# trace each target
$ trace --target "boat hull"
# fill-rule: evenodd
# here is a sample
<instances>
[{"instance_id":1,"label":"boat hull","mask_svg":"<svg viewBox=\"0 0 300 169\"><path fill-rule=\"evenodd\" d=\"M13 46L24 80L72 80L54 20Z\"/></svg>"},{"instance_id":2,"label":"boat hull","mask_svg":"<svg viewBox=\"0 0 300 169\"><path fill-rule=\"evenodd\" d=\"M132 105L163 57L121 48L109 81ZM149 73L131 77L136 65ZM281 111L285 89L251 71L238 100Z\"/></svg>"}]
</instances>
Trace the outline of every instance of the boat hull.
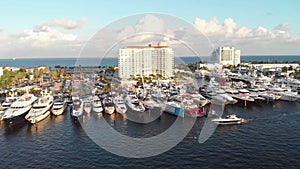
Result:
<instances>
[{"instance_id":1,"label":"boat hull","mask_svg":"<svg viewBox=\"0 0 300 169\"><path fill-rule=\"evenodd\" d=\"M184 117L184 113L185 115L183 108L178 107L173 105L167 104L166 103L164 111L167 113L177 116L182 117Z\"/></svg>"},{"instance_id":2,"label":"boat hull","mask_svg":"<svg viewBox=\"0 0 300 169\"><path fill-rule=\"evenodd\" d=\"M30 110L30 108L27 108L23 110L23 112L16 116L13 116L5 117L6 112L4 114L2 117L2 120L6 122L5 123L12 125L15 124L21 123L26 121L25 117L26 115ZM11 110L7 110L5 111L10 111Z\"/></svg>"},{"instance_id":3,"label":"boat hull","mask_svg":"<svg viewBox=\"0 0 300 169\"><path fill-rule=\"evenodd\" d=\"M58 116L63 114L67 106L65 106L59 109L55 110L52 109L51 111L53 115Z\"/></svg>"},{"instance_id":4,"label":"boat hull","mask_svg":"<svg viewBox=\"0 0 300 169\"><path fill-rule=\"evenodd\" d=\"M189 109L184 111L185 115L189 117L200 117L204 116L204 114L200 109L196 108L194 109Z\"/></svg>"},{"instance_id":5,"label":"boat hull","mask_svg":"<svg viewBox=\"0 0 300 169\"><path fill-rule=\"evenodd\" d=\"M50 110L47 110L46 112L38 116L34 117L26 118L26 120L27 120L32 124L34 124L43 120L49 116L50 114Z\"/></svg>"},{"instance_id":6,"label":"boat hull","mask_svg":"<svg viewBox=\"0 0 300 169\"><path fill-rule=\"evenodd\" d=\"M114 113L115 109L114 107L112 108L113 107L109 107L105 108L105 112L104 110L105 113L110 115Z\"/></svg>"}]
</instances>

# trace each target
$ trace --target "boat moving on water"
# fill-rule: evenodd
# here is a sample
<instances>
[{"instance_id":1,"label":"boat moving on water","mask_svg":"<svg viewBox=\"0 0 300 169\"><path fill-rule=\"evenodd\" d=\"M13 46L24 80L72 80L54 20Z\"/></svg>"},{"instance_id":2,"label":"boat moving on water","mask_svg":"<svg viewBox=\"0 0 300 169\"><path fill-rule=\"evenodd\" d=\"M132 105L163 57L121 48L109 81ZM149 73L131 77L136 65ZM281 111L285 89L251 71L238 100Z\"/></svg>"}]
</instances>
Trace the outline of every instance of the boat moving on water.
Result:
<instances>
[{"instance_id":1,"label":"boat moving on water","mask_svg":"<svg viewBox=\"0 0 300 169\"><path fill-rule=\"evenodd\" d=\"M224 118L216 118L211 121L217 124L227 125L232 124L241 124L246 122L246 120L242 118L237 117L235 114L231 114L233 115L228 115Z\"/></svg>"},{"instance_id":2,"label":"boat moving on water","mask_svg":"<svg viewBox=\"0 0 300 169\"><path fill-rule=\"evenodd\" d=\"M30 123L34 124L44 119L50 115L50 110L53 104L53 96L49 95L45 95L45 96L40 97L33 105L31 109L27 115L26 114L25 119L29 121Z\"/></svg>"}]
</instances>

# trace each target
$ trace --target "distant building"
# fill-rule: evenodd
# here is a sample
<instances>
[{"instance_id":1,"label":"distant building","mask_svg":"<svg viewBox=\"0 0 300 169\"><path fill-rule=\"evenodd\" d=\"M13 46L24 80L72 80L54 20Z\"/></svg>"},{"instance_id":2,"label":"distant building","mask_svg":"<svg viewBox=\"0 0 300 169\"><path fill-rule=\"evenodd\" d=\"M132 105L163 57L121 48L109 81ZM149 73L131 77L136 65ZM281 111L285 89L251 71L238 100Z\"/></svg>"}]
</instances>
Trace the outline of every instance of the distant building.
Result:
<instances>
[{"instance_id":1,"label":"distant building","mask_svg":"<svg viewBox=\"0 0 300 169\"><path fill-rule=\"evenodd\" d=\"M119 49L118 68L119 66L119 77L123 79L127 79L133 76L137 76L139 75L144 76L148 76L152 74L157 75L161 75L164 77L173 77L174 61L174 56L173 49L167 46L165 42L161 42L156 45L140 46L128 46L122 49Z\"/></svg>"},{"instance_id":2,"label":"distant building","mask_svg":"<svg viewBox=\"0 0 300 169\"><path fill-rule=\"evenodd\" d=\"M222 65L236 65L240 64L240 50L238 50L233 47L219 47L213 51L211 57L211 61L215 63L218 63Z\"/></svg>"}]
</instances>

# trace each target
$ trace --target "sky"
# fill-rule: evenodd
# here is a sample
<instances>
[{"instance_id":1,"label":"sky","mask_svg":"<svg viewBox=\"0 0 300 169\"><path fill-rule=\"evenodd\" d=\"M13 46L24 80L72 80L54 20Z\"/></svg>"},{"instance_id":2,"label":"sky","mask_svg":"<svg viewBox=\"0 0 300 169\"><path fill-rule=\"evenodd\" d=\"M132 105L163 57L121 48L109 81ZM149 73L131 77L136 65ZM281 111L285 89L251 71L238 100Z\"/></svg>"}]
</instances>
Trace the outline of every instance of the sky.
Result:
<instances>
[{"instance_id":1,"label":"sky","mask_svg":"<svg viewBox=\"0 0 300 169\"><path fill-rule=\"evenodd\" d=\"M119 0L102 1L94 0L87 1L81 0L54 0L50 1L30 0L22 1L16 0L0 1L0 58L43 57L75 57L86 50L85 46L98 34L109 28L111 32L105 32L106 36L98 36L102 41L93 42L97 49L86 53L96 56L101 55L111 48L115 41L121 40L121 36L127 37L134 34L144 33L140 30L155 30L162 34L169 35L162 37L179 49L175 52L181 55L185 55L184 51L173 40L178 39L183 43L190 44L191 48L196 48L197 54L204 56L209 55L216 46L233 46L241 50L242 55L300 55L300 24L299 20L300 8L300 1L296 0L281 1L277 0L239 0L217 0L159 1L143 1L133 0L129 1ZM157 40L146 35L130 39L135 44L143 45ZM194 38L187 27L194 26L207 40ZM118 48L114 47L111 55L117 55ZM122 46L130 41L123 41ZM155 13L144 15L142 13ZM207 48L205 43L210 43ZM198 48L197 44L203 46ZM132 17L136 15L140 17Z\"/></svg>"}]
</instances>

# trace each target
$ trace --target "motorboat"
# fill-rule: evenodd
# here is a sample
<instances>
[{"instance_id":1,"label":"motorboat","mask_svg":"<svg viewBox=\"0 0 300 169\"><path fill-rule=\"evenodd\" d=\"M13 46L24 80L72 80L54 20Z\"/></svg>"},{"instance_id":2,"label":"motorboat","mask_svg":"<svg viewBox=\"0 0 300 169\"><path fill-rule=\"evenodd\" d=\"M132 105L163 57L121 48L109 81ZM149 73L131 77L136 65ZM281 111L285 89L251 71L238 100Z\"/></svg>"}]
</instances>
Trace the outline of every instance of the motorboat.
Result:
<instances>
[{"instance_id":1,"label":"motorboat","mask_svg":"<svg viewBox=\"0 0 300 169\"><path fill-rule=\"evenodd\" d=\"M74 106L79 106L81 104L79 96L72 96L73 107Z\"/></svg>"},{"instance_id":2,"label":"motorboat","mask_svg":"<svg viewBox=\"0 0 300 169\"><path fill-rule=\"evenodd\" d=\"M280 99L280 100L289 101L296 101L300 98L300 94L299 96L297 92L284 91L286 92L278 92L275 94L281 96Z\"/></svg>"},{"instance_id":3,"label":"motorboat","mask_svg":"<svg viewBox=\"0 0 300 169\"><path fill-rule=\"evenodd\" d=\"M201 107L203 107L209 103L210 103L210 100L207 99L203 96L201 94L195 93L196 94L192 94L190 95L194 102L196 103Z\"/></svg>"},{"instance_id":4,"label":"motorboat","mask_svg":"<svg viewBox=\"0 0 300 169\"><path fill-rule=\"evenodd\" d=\"M194 103L192 98L187 94L180 94L182 95L177 95L170 97L170 99L165 103L164 112L166 112L173 115L183 117L186 115L190 117L200 117L204 115L197 105Z\"/></svg>"},{"instance_id":5,"label":"motorboat","mask_svg":"<svg viewBox=\"0 0 300 169\"><path fill-rule=\"evenodd\" d=\"M219 96L226 100L226 104L236 104L237 102L237 100L232 97L228 94L224 93L221 93L217 95L219 95Z\"/></svg>"},{"instance_id":6,"label":"motorboat","mask_svg":"<svg viewBox=\"0 0 300 169\"><path fill-rule=\"evenodd\" d=\"M37 97L32 94L25 94L21 96L20 96L16 101L11 104L10 108L9 108L5 111L3 117L2 115L2 120L7 121L9 121L9 123L13 123L20 120L24 120L25 115L28 113L31 108L33 103L37 100Z\"/></svg>"},{"instance_id":7,"label":"motorboat","mask_svg":"<svg viewBox=\"0 0 300 169\"><path fill-rule=\"evenodd\" d=\"M115 105L116 112L120 113L121 114L125 114L127 110L127 108L125 104L124 100L121 96L117 96L113 98L113 101Z\"/></svg>"},{"instance_id":8,"label":"motorboat","mask_svg":"<svg viewBox=\"0 0 300 169\"><path fill-rule=\"evenodd\" d=\"M115 106L111 98L110 97L106 97L103 101L104 112L110 115L114 113L115 111Z\"/></svg>"},{"instance_id":9,"label":"motorboat","mask_svg":"<svg viewBox=\"0 0 300 169\"><path fill-rule=\"evenodd\" d=\"M85 98L83 101L84 106L83 104L83 106L84 112L89 113L92 111L92 99L88 98Z\"/></svg>"},{"instance_id":10,"label":"motorboat","mask_svg":"<svg viewBox=\"0 0 300 169\"><path fill-rule=\"evenodd\" d=\"M56 115L57 116L63 114L65 110L67 107L67 101L62 98L56 98L55 100L54 98L54 102L53 105L51 109L52 114Z\"/></svg>"},{"instance_id":11,"label":"motorboat","mask_svg":"<svg viewBox=\"0 0 300 169\"><path fill-rule=\"evenodd\" d=\"M264 100L265 102L265 98L264 97L260 97L257 92L250 92L248 95L254 99L256 104L257 102L259 104L263 102Z\"/></svg>"},{"instance_id":12,"label":"motorboat","mask_svg":"<svg viewBox=\"0 0 300 169\"><path fill-rule=\"evenodd\" d=\"M183 107L185 115L187 115L189 117L200 117L204 116L204 115L201 109L199 109L198 105L195 104L191 98L184 98L182 102Z\"/></svg>"},{"instance_id":13,"label":"motorboat","mask_svg":"<svg viewBox=\"0 0 300 169\"><path fill-rule=\"evenodd\" d=\"M71 114L72 117L76 119L79 119L83 114L83 103L82 98L81 100L78 96L78 98L74 98L74 100L72 97L73 101L73 108Z\"/></svg>"},{"instance_id":14,"label":"motorboat","mask_svg":"<svg viewBox=\"0 0 300 169\"><path fill-rule=\"evenodd\" d=\"M0 109L0 119L1 121L2 117L7 109L10 108L11 104L16 100L16 97L6 97L3 103L1 104Z\"/></svg>"},{"instance_id":15,"label":"motorboat","mask_svg":"<svg viewBox=\"0 0 300 169\"><path fill-rule=\"evenodd\" d=\"M33 124L34 124L44 119L50 115L50 110L53 104L53 96L48 94L48 95L43 96L39 98L38 99L33 105L31 109L27 115L25 117L26 120Z\"/></svg>"},{"instance_id":16,"label":"motorboat","mask_svg":"<svg viewBox=\"0 0 300 169\"><path fill-rule=\"evenodd\" d=\"M212 119L212 123L213 122L217 124L227 125L232 124L241 124L246 122L246 120L242 118L237 117L235 114L231 114L233 115L228 115L224 118L219 117L219 118Z\"/></svg>"},{"instance_id":17,"label":"motorboat","mask_svg":"<svg viewBox=\"0 0 300 169\"><path fill-rule=\"evenodd\" d=\"M258 92L258 96L261 97L265 98L265 99L267 102L272 101L274 101L276 98L274 94L270 92Z\"/></svg>"},{"instance_id":18,"label":"motorboat","mask_svg":"<svg viewBox=\"0 0 300 169\"><path fill-rule=\"evenodd\" d=\"M249 104L253 103L255 101L254 98L250 97L249 95L244 93L239 93L241 94L232 94L231 97L233 97L233 98L238 100L238 103L243 104L245 107Z\"/></svg>"},{"instance_id":19,"label":"motorboat","mask_svg":"<svg viewBox=\"0 0 300 169\"><path fill-rule=\"evenodd\" d=\"M131 95L127 95L125 99L125 103L133 110L141 112L144 112L145 110L145 108L142 103L137 97L136 95L130 94Z\"/></svg>"},{"instance_id":20,"label":"motorboat","mask_svg":"<svg viewBox=\"0 0 300 169\"><path fill-rule=\"evenodd\" d=\"M153 109L154 108L156 103L154 101L151 97L152 96L148 96L146 97L141 101L143 105L146 109Z\"/></svg>"},{"instance_id":21,"label":"motorboat","mask_svg":"<svg viewBox=\"0 0 300 169\"><path fill-rule=\"evenodd\" d=\"M0 109L3 111L9 108L14 101L16 101L17 97L13 97L9 96L11 97L6 97L3 103L1 104Z\"/></svg>"},{"instance_id":22,"label":"motorboat","mask_svg":"<svg viewBox=\"0 0 300 169\"><path fill-rule=\"evenodd\" d=\"M98 96L94 96L93 98L92 105L92 111L96 113L102 113L103 110L102 103L99 97Z\"/></svg>"}]
</instances>

